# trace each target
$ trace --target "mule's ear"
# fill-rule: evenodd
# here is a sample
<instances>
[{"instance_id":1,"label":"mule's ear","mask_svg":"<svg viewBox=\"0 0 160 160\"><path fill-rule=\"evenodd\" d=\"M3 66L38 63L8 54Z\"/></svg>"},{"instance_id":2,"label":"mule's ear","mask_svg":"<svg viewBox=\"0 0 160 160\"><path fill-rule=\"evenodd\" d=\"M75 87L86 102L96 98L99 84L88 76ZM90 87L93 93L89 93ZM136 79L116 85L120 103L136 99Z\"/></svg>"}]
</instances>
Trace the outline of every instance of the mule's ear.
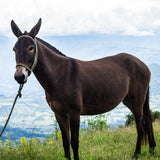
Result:
<instances>
[{"instance_id":1,"label":"mule's ear","mask_svg":"<svg viewBox=\"0 0 160 160\"><path fill-rule=\"evenodd\" d=\"M11 23L11 27L12 31L16 37L18 37L22 35L22 33L19 28L12 19Z\"/></svg>"},{"instance_id":2,"label":"mule's ear","mask_svg":"<svg viewBox=\"0 0 160 160\"><path fill-rule=\"evenodd\" d=\"M37 34L38 33L41 26L41 18L40 18L37 24L33 27L29 33L30 36L34 38Z\"/></svg>"}]
</instances>

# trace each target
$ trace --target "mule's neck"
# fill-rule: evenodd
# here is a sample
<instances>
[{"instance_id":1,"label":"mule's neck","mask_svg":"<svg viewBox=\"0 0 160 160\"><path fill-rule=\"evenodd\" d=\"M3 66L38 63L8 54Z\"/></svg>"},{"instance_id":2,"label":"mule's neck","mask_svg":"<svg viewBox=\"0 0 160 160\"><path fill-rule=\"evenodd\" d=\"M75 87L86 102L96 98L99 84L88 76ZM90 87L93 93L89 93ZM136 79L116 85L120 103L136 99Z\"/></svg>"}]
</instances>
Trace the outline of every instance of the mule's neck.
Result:
<instances>
[{"instance_id":1,"label":"mule's neck","mask_svg":"<svg viewBox=\"0 0 160 160\"><path fill-rule=\"evenodd\" d=\"M50 92L54 92L56 85L62 78L65 72L67 64L69 60L70 59L66 57L57 53L52 49L48 47L44 44L38 40L37 39L38 51L38 59L37 64L34 71L33 72L35 75L37 79L45 90L45 91Z\"/></svg>"}]
</instances>

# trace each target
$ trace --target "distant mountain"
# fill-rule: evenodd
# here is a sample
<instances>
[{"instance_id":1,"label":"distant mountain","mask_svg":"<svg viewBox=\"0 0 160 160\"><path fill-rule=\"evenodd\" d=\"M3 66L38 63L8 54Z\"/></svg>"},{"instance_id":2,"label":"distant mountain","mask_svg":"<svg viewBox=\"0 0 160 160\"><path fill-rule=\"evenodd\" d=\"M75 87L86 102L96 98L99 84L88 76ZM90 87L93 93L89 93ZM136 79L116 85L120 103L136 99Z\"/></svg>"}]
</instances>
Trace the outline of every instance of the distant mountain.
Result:
<instances>
[{"instance_id":1,"label":"distant mountain","mask_svg":"<svg viewBox=\"0 0 160 160\"><path fill-rule=\"evenodd\" d=\"M152 110L159 110L160 100L160 57L159 36L137 37L126 36L108 35L85 35L83 36L40 37L48 42L68 56L76 58L83 60L90 60L112 55L122 52L130 53L136 56L146 63L149 67L152 73L152 76L150 86L150 104ZM18 101L13 112L13 114L4 134L4 138L8 137L8 131L14 139L25 136L28 137L32 137L34 133L34 137L43 137L53 132L55 119L54 114L46 102L45 98L44 91L36 79L33 74L29 78L28 82L25 85L22 92L23 96ZM11 106L18 89L18 85L15 81L13 76L15 71L15 62L14 53L12 50L13 46L17 39L15 38L4 37L0 36L0 103L0 129L4 124L10 111ZM114 126L123 125L125 122L125 117L130 111L122 103L118 107L111 111L106 114L107 118L107 122L110 126ZM86 121L86 117L81 116L81 122Z\"/></svg>"},{"instance_id":2,"label":"distant mountain","mask_svg":"<svg viewBox=\"0 0 160 160\"><path fill-rule=\"evenodd\" d=\"M150 90L150 103L153 110L160 110L160 65L158 64L152 64L150 65L149 66L149 67L151 71L151 75Z\"/></svg>"},{"instance_id":3,"label":"distant mountain","mask_svg":"<svg viewBox=\"0 0 160 160\"><path fill-rule=\"evenodd\" d=\"M20 137L35 138L42 138L46 137L46 134L41 133L39 132L40 133L35 133L34 128L33 128L30 130L29 131L22 128L23 129L19 128L15 128L11 127L8 125L1 139L3 140L8 139L15 140L19 140L20 138ZM1 127L0 125L0 132L3 128L2 125Z\"/></svg>"}]
</instances>

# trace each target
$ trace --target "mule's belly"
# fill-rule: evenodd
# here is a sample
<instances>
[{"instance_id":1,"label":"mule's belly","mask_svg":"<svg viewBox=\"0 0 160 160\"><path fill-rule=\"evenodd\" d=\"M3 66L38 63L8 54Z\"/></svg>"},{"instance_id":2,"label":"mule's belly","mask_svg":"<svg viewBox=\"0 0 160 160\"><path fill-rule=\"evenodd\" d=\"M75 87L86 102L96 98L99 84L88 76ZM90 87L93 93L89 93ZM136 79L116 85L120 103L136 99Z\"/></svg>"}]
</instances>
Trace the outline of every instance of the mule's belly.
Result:
<instances>
[{"instance_id":1,"label":"mule's belly","mask_svg":"<svg viewBox=\"0 0 160 160\"><path fill-rule=\"evenodd\" d=\"M81 112L81 115L91 115L104 113L109 111L113 109L122 102L128 93L128 87L129 82L130 81L126 80L126 83L119 83L119 85L118 85L115 83L112 85L98 87L89 91L88 94L84 94L83 97L83 104Z\"/></svg>"},{"instance_id":2,"label":"mule's belly","mask_svg":"<svg viewBox=\"0 0 160 160\"><path fill-rule=\"evenodd\" d=\"M83 111L82 109L81 115L92 115L101 114L109 111L115 108L119 103L118 104L110 105L100 105L102 106L94 105L84 104L83 107Z\"/></svg>"},{"instance_id":3,"label":"mule's belly","mask_svg":"<svg viewBox=\"0 0 160 160\"><path fill-rule=\"evenodd\" d=\"M93 98L86 97L88 96L84 97L82 110L81 111L81 115L92 115L104 113L109 111L113 109L121 103L121 101L123 101L127 94L127 89L125 89L120 92L122 93L116 93L110 92L110 94L106 92L106 97L105 95L101 96L99 96L96 94L91 95L92 97Z\"/></svg>"}]
</instances>

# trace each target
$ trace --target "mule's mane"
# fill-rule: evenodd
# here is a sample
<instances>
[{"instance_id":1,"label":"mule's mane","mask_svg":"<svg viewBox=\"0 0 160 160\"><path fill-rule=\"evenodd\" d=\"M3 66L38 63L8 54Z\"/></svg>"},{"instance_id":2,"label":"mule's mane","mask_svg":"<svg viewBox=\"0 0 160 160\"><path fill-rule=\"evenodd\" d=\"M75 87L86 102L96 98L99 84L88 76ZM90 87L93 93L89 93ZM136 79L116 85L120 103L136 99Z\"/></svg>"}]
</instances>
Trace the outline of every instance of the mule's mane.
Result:
<instances>
[{"instance_id":1,"label":"mule's mane","mask_svg":"<svg viewBox=\"0 0 160 160\"><path fill-rule=\"evenodd\" d=\"M66 55L65 55L57 49L48 43L41 39L37 37L35 38L50 49L57 53L58 54L66 57Z\"/></svg>"}]
</instances>

